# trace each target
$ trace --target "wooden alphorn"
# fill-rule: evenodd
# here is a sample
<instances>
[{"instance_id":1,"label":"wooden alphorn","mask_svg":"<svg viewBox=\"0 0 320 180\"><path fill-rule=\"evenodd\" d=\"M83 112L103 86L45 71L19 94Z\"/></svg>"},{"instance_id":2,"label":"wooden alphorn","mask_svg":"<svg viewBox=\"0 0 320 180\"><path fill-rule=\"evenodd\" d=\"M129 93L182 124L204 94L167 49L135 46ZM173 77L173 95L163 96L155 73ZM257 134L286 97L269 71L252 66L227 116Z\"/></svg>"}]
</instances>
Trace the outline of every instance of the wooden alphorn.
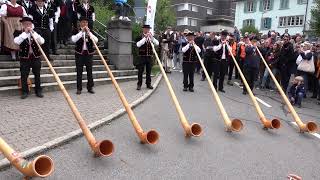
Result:
<instances>
[{"instance_id":1,"label":"wooden alphorn","mask_svg":"<svg viewBox=\"0 0 320 180\"><path fill-rule=\"evenodd\" d=\"M242 80L249 95L251 99L259 117L265 129L278 129L281 127L281 123L280 120L276 119L270 120L266 119L266 118L254 95L245 78L235 58L229 45L227 43L226 45L234 63L239 73Z\"/></svg>"},{"instance_id":2,"label":"wooden alphorn","mask_svg":"<svg viewBox=\"0 0 320 180\"><path fill-rule=\"evenodd\" d=\"M12 149L0 136L0 152L2 152L4 156L8 159L11 164L23 174L27 177L46 177L50 175L54 170L54 164L52 160L49 156L43 155L37 156L34 160L30 162L22 158L20 154Z\"/></svg>"},{"instance_id":3,"label":"wooden alphorn","mask_svg":"<svg viewBox=\"0 0 320 180\"><path fill-rule=\"evenodd\" d=\"M264 64L268 71L276 86L283 100L288 107L290 111L292 114L293 118L297 124L300 130L300 132L308 132L312 133L316 132L318 128L316 123L312 121L308 122L305 124L302 122L299 116L293 107L285 93L274 75L271 70L266 61L262 55L259 49L257 47L257 52L258 52Z\"/></svg>"},{"instance_id":4,"label":"wooden alphorn","mask_svg":"<svg viewBox=\"0 0 320 180\"><path fill-rule=\"evenodd\" d=\"M147 132L144 132L139 123L131 107L128 102L116 80L113 75L113 74L108 65L102 54L97 45L92 38L90 33L88 33L100 57L101 61L102 61L115 88L117 92L119 97L120 97L121 101L127 112L130 120L134 128L142 143L155 144L157 143L159 139L159 135L157 131L153 129Z\"/></svg>"},{"instance_id":5,"label":"wooden alphorn","mask_svg":"<svg viewBox=\"0 0 320 180\"><path fill-rule=\"evenodd\" d=\"M160 60L154 46L152 42L150 42L153 52L155 55L156 59L166 83L170 94L175 106L180 119L180 121L185 131L185 133L187 137L192 136L198 137L199 136L202 134L202 129L200 125L201 124L194 123L190 126L184 114L176 96L169 80L163 68Z\"/></svg>"},{"instance_id":6,"label":"wooden alphorn","mask_svg":"<svg viewBox=\"0 0 320 180\"><path fill-rule=\"evenodd\" d=\"M113 143L109 140L104 140L97 142L95 138L87 126L85 122L77 108L75 104L71 98L69 94L65 88L59 77L55 71L54 69L40 45L35 38L33 33L31 33L31 35L36 43L48 66L58 84L58 85L64 96L80 127L82 131L90 146L94 152L96 156L109 156L113 153L114 149L114 147Z\"/></svg>"},{"instance_id":7,"label":"wooden alphorn","mask_svg":"<svg viewBox=\"0 0 320 180\"><path fill-rule=\"evenodd\" d=\"M218 108L221 114L223 119L226 126L227 131L241 131L243 127L243 122L242 124L241 120L237 119L230 120L230 119L223 105L222 104L221 100L213 84L205 66L198 52L195 50L200 63L202 68L204 72L210 88L212 92L214 100L215 100L218 106ZM193 44L194 46L196 45L194 44Z\"/></svg>"}]
</instances>

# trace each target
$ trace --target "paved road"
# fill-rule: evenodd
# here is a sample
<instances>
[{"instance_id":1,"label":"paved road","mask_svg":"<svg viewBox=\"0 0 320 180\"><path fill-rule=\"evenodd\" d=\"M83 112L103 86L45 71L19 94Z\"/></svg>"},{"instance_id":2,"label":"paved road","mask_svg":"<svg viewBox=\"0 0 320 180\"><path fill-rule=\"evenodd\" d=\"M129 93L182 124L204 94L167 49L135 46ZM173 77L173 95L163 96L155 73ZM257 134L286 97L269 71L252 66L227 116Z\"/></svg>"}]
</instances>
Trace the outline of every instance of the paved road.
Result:
<instances>
[{"instance_id":1,"label":"paved road","mask_svg":"<svg viewBox=\"0 0 320 180\"><path fill-rule=\"evenodd\" d=\"M60 91L44 93L44 98L42 99L38 98L33 94L24 100L21 100L19 96L14 96L0 95L0 136L4 139L17 151L21 152L36 146L40 146L49 141L53 140L79 128L67 103ZM99 120L124 107L123 106L120 101L112 84L108 84L95 87L96 94L92 95L92 94L87 93L85 86L82 94L80 96L75 94L75 90L68 90L70 94L81 114L88 124ZM136 81L130 81L128 82L119 82L122 89L127 96L128 101L131 103L145 94L148 90L145 88L138 92L132 88L136 85ZM0 159L2 159L3 155L0 155Z\"/></svg>"},{"instance_id":2,"label":"paved road","mask_svg":"<svg viewBox=\"0 0 320 180\"><path fill-rule=\"evenodd\" d=\"M198 138L185 138L184 134L166 87L163 80L157 90L149 99L134 110L141 124L144 129L155 128L160 134L160 142L156 145L141 145L126 115L114 121L108 126L101 127L94 132L97 139L107 138L112 140L116 147L115 152L110 158L94 158L84 138L79 138L74 141L50 151L46 153L54 159L56 167L55 172L48 179L62 180L85 179L135 179L139 180L144 179L243 179L284 179L288 173L295 173L301 175L306 180L319 179L320 175L319 167L320 157L320 139L310 135L297 133L296 129L290 125L291 118L282 107L276 94L270 94L271 98L266 97L264 92L256 92L265 96L258 96L272 106L272 108L262 107L267 117L272 118L277 117L282 119L282 129L266 131L262 129L256 113L247 96L243 96L238 87L226 87L226 92L221 98L230 116L242 119L245 125L244 130L239 133L225 133L223 122L210 93L207 82L196 81L195 93L182 92L182 75L174 72L170 77L174 85L176 93L184 111L190 122L198 122L203 126L204 134ZM319 107L311 104L305 104L306 108L299 110L303 112L302 119L313 119L317 116L319 123ZM0 173L0 179L10 180L20 178L21 174L14 169L9 169Z\"/></svg>"}]
</instances>

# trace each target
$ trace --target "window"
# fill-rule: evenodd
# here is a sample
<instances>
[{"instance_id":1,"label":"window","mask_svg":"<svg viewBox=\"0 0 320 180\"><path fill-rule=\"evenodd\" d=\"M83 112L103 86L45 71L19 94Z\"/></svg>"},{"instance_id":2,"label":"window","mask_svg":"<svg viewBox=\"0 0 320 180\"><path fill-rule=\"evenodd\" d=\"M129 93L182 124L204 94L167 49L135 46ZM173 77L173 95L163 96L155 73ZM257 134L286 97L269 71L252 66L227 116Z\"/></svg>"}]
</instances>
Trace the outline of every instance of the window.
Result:
<instances>
[{"instance_id":1,"label":"window","mask_svg":"<svg viewBox=\"0 0 320 180\"><path fill-rule=\"evenodd\" d=\"M248 1L247 4L247 11L249 12L253 12L254 10L254 2L252 1Z\"/></svg>"},{"instance_id":2,"label":"window","mask_svg":"<svg viewBox=\"0 0 320 180\"><path fill-rule=\"evenodd\" d=\"M288 9L289 7L289 0L281 0L280 3L280 9Z\"/></svg>"},{"instance_id":3,"label":"window","mask_svg":"<svg viewBox=\"0 0 320 180\"><path fill-rule=\"evenodd\" d=\"M191 8L193 12L198 12L198 7L193 5L191 7L193 8Z\"/></svg>"},{"instance_id":4,"label":"window","mask_svg":"<svg viewBox=\"0 0 320 180\"><path fill-rule=\"evenodd\" d=\"M287 17L279 17L279 27L286 27L287 23L286 25L287 21Z\"/></svg>"},{"instance_id":5,"label":"window","mask_svg":"<svg viewBox=\"0 0 320 180\"><path fill-rule=\"evenodd\" d=\"M304 16L296 16L295 21L295 25L298 26L302 26L304 21Z\"/></svg>"},{"instance_id":6,"label":"window","mask_svg":"<svg viewBox=\"0 0 320 180\"><path fill-rule=\"evenodd\" d=\"M254 19L247 19L243 21L243 27L248 26L254 26Z\"/></svg>"},{"instance_id":7,"label":"window","mask_svg":"<svg viewBox=\"0 0 320 180\"><path fill-rule=\"evenodd\" d=\"M298 2L296 3L301 4L307 4L307 1L309 0L298 0Z\"/></svg>"},{"instance_id":8,"label":"window","mask_svg":"<svg viewBox=\"0 0 320 180\"><path fill-rule=\"evenodd\" d=\"M208 0L208 2L213 2L213 0Z\"/></svg>"},{"instance_id":9,"label":"window","mask_svg":"<svg viewBox=\"0 0 320 180\"><path fill-rule=\"evenodd\" d=\"M197 26L197 21L198 20L189 18L188 21L188 25L191 26Z\"/></svg>"},{"instance_id":10,"label":"window","mask_svg":"<svg viewBox=\"0 0 320 180\"><path fill-rule=\"evenodd\" d=\"M181 4L177 6L177 11L181 11L185 10L185 5L183 4Z\"/></svg>"},{"instance_id":11,"label":"window","mask_svg":"<svg viewBox=\"0 0 320 180\"><path fill-rule=\"evenodd\" d=\"M177 18L177 26L189 25L185 22L185 18Z\"/></svg>"},{"instance_id":12,"label":"window","mask_svg":"<svg viewBox=\"0 0 320 180\"><path fill-rule=\"evenodd\" d=\"M212 15L213 14L213 10L211 9L207 9L207 13L208 15Z\"/></svg>"},{"instance_id":13,"label":"window","mask_svg":"<svg viewBox=\"0 0 320 180\"><path fill-rule=\"evenodd\" d=\"M263 0L263 10L266 11L270 10L271 8L271 0Z\"/></svg>"},{"instance_id":14,"label":"window","mask_svg":"<svg viewBox=\"0 0 320 180\"><path fill-rule=\"evenodd\" d=\"M262 21L262 29L271 29L271 27L272 19L270 18L263 18Z\"/></svg>"},{"instance_id":15,"label":"window","mask_svg":"<svg viewBox=\"0 0 320 180\"><path fill-rule=\"evenodd\" d=\"M286 17L288 22L287 21L287 26L302 26L304 22L304 16L302 15L300 16L292 16Z\"/></svg>"}]
</instances>

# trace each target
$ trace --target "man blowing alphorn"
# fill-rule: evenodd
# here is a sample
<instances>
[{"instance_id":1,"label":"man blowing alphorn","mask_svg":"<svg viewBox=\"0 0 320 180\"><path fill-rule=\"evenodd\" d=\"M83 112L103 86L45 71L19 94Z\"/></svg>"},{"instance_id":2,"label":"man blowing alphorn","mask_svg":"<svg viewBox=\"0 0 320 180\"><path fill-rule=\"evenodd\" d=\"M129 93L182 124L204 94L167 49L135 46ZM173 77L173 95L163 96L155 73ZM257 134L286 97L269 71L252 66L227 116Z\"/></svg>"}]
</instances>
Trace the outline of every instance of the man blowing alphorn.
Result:
<instances>
[{"instance_id":1,"label":"man blowing alphorn","mask_svg":"<svg viewBox=\"0 0 320 180\"><path fill-rule=\"evenodd\" d=\"M94 94L93 88L94 84L92 73L93 57L94 51L95 53L93 41L96 43L98 42L98 38L91 33L89 28L88 27L88 19L85 17L81 17L80 20L80 29L81 29L77 34L72 36L71 39L72 42L76 43L75 50L76 67L77 75L77 90L76 94L80 95L82 90L82 82L83 66L86 66L87 76L88 81L87 84L87 89L89 93Z\"/></svg>"},{"instance_id":2,"label":"man blowing alphorn","mask_svg":"<svg viewBox=\"0 0 320 180\"><path fill-rule=\"evenodd\" d=\"M187 91L189 87L189 90L190 92L194 92L194 88L193 90L194 84L194 73L196 65L197 61L198 63L198 58L196 52L196 50L199 54L201 51L201 50L194 42L195 35L194 32L190 32L186 35L187 37L188 43L182 48L183 56L183 61L182 65L183 71L183 82L184 86L183 91Z\"/></svg>"},{"instance_id":3,"label":"man blowing alphorn","mask_svg":"<svg viewBox=\"0 0 320 180\"><path fill-rule=\"evenodd\" d=\"M141 90L143 73L144 71L144 67L146 67L146 85L148 89L153 89L152 85L151 84L151 77L152 59L153 51L150 43L154 43L155 45L159 45L159 44L158 40L154 38L150 32L151 27L149 26L151 25L143 25L143 34L139 37L136 40L136 44L139 49L139 59L137 67L138 71L138 77L137 90Z\"/></svg>"},{"instance_id":4,"label":"man blowing alphorn","mask_svg":"<svg viewBox=\"0 0 320 180\"><path fill-rule=\"evenodd\" d=\"M19 51L20 59L21 82L22 90L21 100L22 99L24 99L28 97L29 91L27 80L30 72L31 67L34 75L35 90L36 96L41 98L43 97L42 92L40 77L41 65L40 55L41 55L38 47L35 41L31 35L32 32L34 36L39 44L44 44L44 38L43 38L37 33L32 30L33 22L31 18L27 17L23 17L20 21L22 23L23 27L23 31L21 34L14 38L14 43L20 46L20 53ZM17 33L19 32L14 32Z\"/></svg>"}]
</instances>

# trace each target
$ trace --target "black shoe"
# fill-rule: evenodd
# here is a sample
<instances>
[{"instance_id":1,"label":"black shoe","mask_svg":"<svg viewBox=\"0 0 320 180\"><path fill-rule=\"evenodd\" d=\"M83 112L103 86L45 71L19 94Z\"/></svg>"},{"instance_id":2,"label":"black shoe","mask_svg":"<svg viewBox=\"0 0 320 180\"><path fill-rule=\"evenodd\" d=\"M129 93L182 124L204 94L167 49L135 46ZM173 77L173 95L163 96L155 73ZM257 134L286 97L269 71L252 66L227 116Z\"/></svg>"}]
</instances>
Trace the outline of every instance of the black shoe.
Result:
<instances>
[{"instance_id":1,"label":"black shoe","mask_svg":"<svg viewBox=\"0 0 320 180\"><path fill-rule=\"evenodd\" d=\"M226 92L222 89L218 90L223 93L224 93Z\"/></svg>"},{"instance_id":2,"label":"black shoe","mask_svg":"<svg viewBox=\"0 0 320 180\"><path fill-rule=\"evenodd\" d=\"M188 91L188 88L185 87L184 89L183 87L183 91Z\"/></svg>"},{"instance_id":3,"label":"black shoe","mask_svg":"<svg viewBox=\"0 0 320 180\"><path fill-rule=\"evenodd\" d=\"M79 95L81 94L81 90L77 90L76 94Z\"/></svg>"},{"instance_id":4,"label":"black shoe","mask_svg":"<svg viewBox=\"0 0 320 180\"><path fill-rule=\"evenodd\" d=\"M21 96L21 99L25 99L29 96L28 95L27 93L23 93Z\"/></svg>"},{"instance_id":5,"label":"black shoe","mask_svg":"<svg viewBox=\"0 0 320 180\"><path fill-rule=\"evenodd\" d=\"M136 89L137 90L141 90L141 86L139 84Z\"/></svg>"},{"instance_id":6,"label":"black shoe","mask_svg":"<svg viewBox=\"0 0 320 180\"><path fill-rule=\"evenodd\" d=\"M248 93L246 92L241 93L244 95L245 95Z\"/></svg>"},{"instance_id":7,"label":"black shoe","mask_svg":"<svg viewBox=\"0 0 320 180\"><path fill-rule=\"evenodd\" d=\"M147 85L148 90L149 89L153 89L153 86L151 85Z\"/></svg>"},{"instance_id":8,"label":"black shoe","mask_svg":"<svg viewBox=\"0 0 320 180\"><path fill-rule=\"evenodd\" d=\"M297 106L298 108L302 108L301 104L298 104Z\"/></svg>"},{"instance_id":9,"label":"black shoe","mask_svg":"<svg viewBox=\"0 0 320 180\"><path fill-rule=\"evenodd\" d=\"M87 91L89 92L87 93L94 94L96 93L91 89Z\"/></svg>"},{"instance_id":10,"label":"black shoe","mask_svg":"<svg viewBox=\"0 0 320 180\"><path fill-rule=\"evenodd\" d=\"M40 98L43 98L44 97L42 93L43 92L36 92L36 96Z\"/></svg>"},{"instance_id":11,"label":"black shoe","mask_svg":"<svg viewBox=\"0 0 320 180\"><path fill-rule=\"evenodd\" d=\"M189 88L189 90L190 92L194 92L194 89L193 88Z\"/></svg>"}]
</instances>

